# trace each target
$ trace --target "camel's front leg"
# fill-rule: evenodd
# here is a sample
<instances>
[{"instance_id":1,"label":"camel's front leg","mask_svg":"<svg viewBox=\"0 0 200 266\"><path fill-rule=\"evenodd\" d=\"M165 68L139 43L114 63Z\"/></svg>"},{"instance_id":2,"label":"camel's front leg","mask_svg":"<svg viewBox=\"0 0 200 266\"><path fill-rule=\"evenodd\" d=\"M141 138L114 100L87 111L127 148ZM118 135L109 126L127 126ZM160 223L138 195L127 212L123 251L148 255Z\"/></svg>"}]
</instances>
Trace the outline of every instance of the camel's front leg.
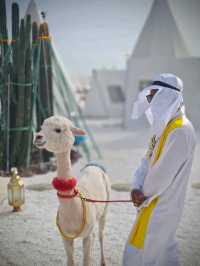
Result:
<instances>
[{"instance_id":1,"label":"camel's front leg","mask_svg":"<svg viewBox=\"0 0 200 266\"><path fill-rule=\"evenodd\" d=\"M75 265L74 260L74 241L72 240L64 240L64 245L67 256L67 266L73 266Z\"/></svg>"},{"instance_id":2,"label":"camel's front leg","mask_svg":"<svg viewBox=\"0 0 200 266\"><path fill-rule=\"evenodd\" d=\"M92 248L94 237L94 232L91 232L90 235L83 239L83 266L92 266Z\"/></svg>"}]
</instances>

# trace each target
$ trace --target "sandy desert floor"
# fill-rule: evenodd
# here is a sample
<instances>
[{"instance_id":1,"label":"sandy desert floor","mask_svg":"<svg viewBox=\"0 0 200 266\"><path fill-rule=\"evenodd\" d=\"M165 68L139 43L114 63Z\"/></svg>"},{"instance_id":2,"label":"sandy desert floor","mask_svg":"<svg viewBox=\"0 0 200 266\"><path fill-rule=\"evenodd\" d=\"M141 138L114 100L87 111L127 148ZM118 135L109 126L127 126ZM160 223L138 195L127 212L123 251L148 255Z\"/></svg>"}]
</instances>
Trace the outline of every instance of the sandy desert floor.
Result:
<instances>
[{"instance_id":1,"label":"sandy desert floor","mask_svg":"<svg viewBox=\"0 0 200 266\"><path fill-rule=\"evenodd\" d=\"M66 259L62 241L55 224L55 218L57 206L56 192L48 187L55 173L50 173L46 175L40 175L29 178L25 178L26 191L26 203L21 213L12 213L6 199L0 203L0 266L61 266L66 265ZM147 142L147 134L143 135L129 131L125 131L117 127L101 127L96 123L93 128L97 140L104 155L104 162L113 183L118 182L131 183L132 175L145 151L145 146ZM188 190L183 218L177 232L177 237L180 249L182 265L186 266L200 266L200 189L195 189L191 187L191 182L200 182L200 167L198 159L200 154L200 143L198 143L195 159L192 170L191 178L188 185ZM117 204L110 204L107 219L107 223L105 233L105 250L107 266L120 266L125 243L135 217L136 209L129 203L119 203ZM100 265L100 252L98 240L96 234L95 243L93 250L93 265L96 266ZM75 258L78 266L82 266L82 253L81 240L76 240ZM129 192L119 192L112 190L111 199L129 199ZM74 166L74 173L79 176L79 169L85 164L84 159ZM37 190L37 184L45 190Z\"/></svg>"}]
</instances>

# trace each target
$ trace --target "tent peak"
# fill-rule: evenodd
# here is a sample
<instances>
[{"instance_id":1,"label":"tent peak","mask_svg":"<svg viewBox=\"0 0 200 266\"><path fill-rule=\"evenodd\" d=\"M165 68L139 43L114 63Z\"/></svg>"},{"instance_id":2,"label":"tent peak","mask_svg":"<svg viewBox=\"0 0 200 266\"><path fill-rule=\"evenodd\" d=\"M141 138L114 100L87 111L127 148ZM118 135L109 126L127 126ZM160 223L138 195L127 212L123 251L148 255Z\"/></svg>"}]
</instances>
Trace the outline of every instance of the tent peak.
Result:
<instances>
[{"instance_id":1,"label":"tent peak","mask_svg":"<svg viewBox=\"0 0 200 266\"><path fill-rule=\"evenodd\" d=\"M169 5L168 0L154 0L148 16L134 48L132 56L137 57L146 57L161 56L165 56L186 57L190 55L187 49L183 38L179 30Z\"/></svg>"},{"instance_id":2,"label":"tent peak","mask_svg":"<svg viewBox=\"0 0 200 266\"><path fill-rule=\"evenodd\" d=\"M43 23L42 22L41 13L37 4L35 0L30 0L28 7L26 11L25 15L31 15L32 22L37 22L39 24Z\"/></svg>"}]
</instances>

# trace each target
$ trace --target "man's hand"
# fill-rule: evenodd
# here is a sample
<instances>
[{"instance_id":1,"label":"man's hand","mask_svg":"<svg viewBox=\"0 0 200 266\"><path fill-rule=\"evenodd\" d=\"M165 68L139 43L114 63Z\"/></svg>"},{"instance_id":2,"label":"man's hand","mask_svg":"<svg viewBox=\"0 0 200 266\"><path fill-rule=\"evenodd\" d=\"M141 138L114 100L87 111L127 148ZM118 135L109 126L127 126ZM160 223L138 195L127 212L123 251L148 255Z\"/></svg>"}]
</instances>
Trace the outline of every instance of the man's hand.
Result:
<instances>
[{"instance_id":1,"label":"man's hand","mask_svg":"<svg viewBox=\"0 0 200 266\"><path fill-rule=\"evenodd\" d=\"M133 202L134 206L138 207L145 201L147 197L145 197L142 191L138 189L133 189L131 192L131 198Z\"/></svg>"}]
</instances>

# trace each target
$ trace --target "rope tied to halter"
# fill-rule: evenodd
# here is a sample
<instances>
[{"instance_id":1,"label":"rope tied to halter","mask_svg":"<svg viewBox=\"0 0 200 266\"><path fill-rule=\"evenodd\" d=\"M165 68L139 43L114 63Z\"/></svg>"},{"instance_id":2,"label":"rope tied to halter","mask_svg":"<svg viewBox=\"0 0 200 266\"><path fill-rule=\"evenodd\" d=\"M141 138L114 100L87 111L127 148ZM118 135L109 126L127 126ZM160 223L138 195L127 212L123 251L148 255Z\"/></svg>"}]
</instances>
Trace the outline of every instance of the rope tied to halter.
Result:
<instances>
[{"instance_id":1,"label":"rope tied to halter","mask_svg":"<svg viewBox=\"0 0 200 266\"><path fill-rule=\"evenodd\" d=\"M57 177L53 179L52 184L54 188L58 191L57 193L58 197L68 199L73 198L77 196L81 198L81 200L86 201L84 202L99 203L123 203L128 202L132 203L132 200L98 200L85 197L84 197L82 193L76 189L77 179L74 177L73 177L66 179L66 180L59 177ZM64 192L69 191L69 190L73 190L73 194L68 195L70 194L64 195L66 194L60 192Z\"/></svg>"},{"instance_id":2,"label":"rope tied to halter","mask_svg":"<svg viewBox=\"0 0 200 266\"><path fill-rule=\"evenodd\" d=\"M52 183L53 187L57 190L57 194L58 198L63 199L72 199L76 197L80 198L82 205L83 213L82 222L79 230L78 230L72 235L68 235L64 232L59 223L59 212L57 212L56 220L56 224L60 233L64 240L73 240L78 237L80 236L84 229L87 222L87 213L86 202L95 203L118 203L116 202L123 203L128 202L132 203L132 200L98 200L85 197L83 193L79 191L76 187L77 182L76 178L73 177L66 180L65 180L58 177L55 177ZM63 194L67 191L70 191L73 190L73 194Z\"/></svg>"},{"instance_id":3,"label":"rope tied to halter","mask_svg":"<svg viewBox=\"0 0 200 266\"><path fill-rule=\"evenodd\" d=\"M62 230L60 225L59 222L59 212L57 212L56 220L56 224L60 233L64 240L73 240L78 237L80 236L84 229L87 222L87 212L86 205L85 203L83 194L78 191L79 190L74 190L74 194L70 195L63 195L58 192L57 193L58 197L63 198L68 198L68 199L76 197L76 196L78 193L81 200L83 212L82 223L80 229L77 231L72 235L68 235Z\"/></svg>"},{"instance_id":4,"label":"rope tied to halter","mask_svg":"<svg viewBox=\"0 0 200 266\"><path fill-rule=\"evenodd\" d=\"M88 198L85 197L78 189L74 189L74 193L70 195L64 195L58 192L57 191L57 195L59 198L66 199L72 199L76 197L79 197L81 200L83 211L82 223L80 229L72 235L68 235L62 230L60 225L59 222L59 213L57 212L56 220L56 224L61 235L65 240L73 240L80 236L84 229L87 222L87 215L86 202L95 203L112 203L117 202L121 203L130 202L132 203L132 200L96 200Z\"/></svg>"},{"instance_id":5,"label":"rope tied to halter","mask_svg":"<svg viewBox=\"0 0 200 266\"><path fill-rule=\"evenodd\" d=\"M130 200L98 200L85 197L83 195L79 190L75 189L73 194L69 195L65 195L61 194L58 192L57 191L57 196L60 198L71 199L77 196L82 200L86 202L97 203L124 203L128 202L132 203L132 202L131 198Z\"/></svg>"}]
</instances>

